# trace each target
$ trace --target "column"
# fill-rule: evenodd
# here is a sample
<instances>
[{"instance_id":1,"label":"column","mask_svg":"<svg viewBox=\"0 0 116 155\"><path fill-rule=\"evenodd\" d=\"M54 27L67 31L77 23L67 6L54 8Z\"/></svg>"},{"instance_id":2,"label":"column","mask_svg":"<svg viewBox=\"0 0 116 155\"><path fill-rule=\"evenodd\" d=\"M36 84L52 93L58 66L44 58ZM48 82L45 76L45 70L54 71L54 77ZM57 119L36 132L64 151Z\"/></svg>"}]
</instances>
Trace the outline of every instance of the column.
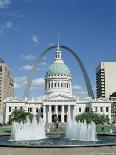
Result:
<instances>
[{"instance_id":1,"label":"column","mask_svg":"<svg viewBox=\"0 0 116 155\"><path fill-rule=\"evenodd\" d=\"M65 123L64 122L64 104L62 107L61 118L61 122Z\"/></svg>"},{"instance_id":2,"label":"column","mask_svg":"<svg viewBox=\"0 0 116 155\"><path fill-rule=\"evenodd\" d=\"M71 118L70 111L70 105L68 105L68 120L69 122Z\"/></svg>"},{"instance_id":3,"label":"column","mask_svg":"<svg viewBox=\"0 0 116 155\"><path fill-rule=\"evenodd\" d=\"M109 106L108 109L108 113L110 121L111 124L111 106Z\"/></svg>"},{"instance_id":4,"label":"column","mask_svg":"<svg viewBox=\"0 0 116 155\"><path fill-rule=\"evenodd\" d=\"M52 117L51 109L51 105L49 105L49 109L48 116L48 123L51 123L52 122L52 118L51 115Z\"/></svg>"},{"instance_id":5,"label":"column","mask_svg":"<svg viewBox=\"0 0 116 155\"><path fill-rule=\"evenodd\" d=\"M106 107L103 107L103 114L106 115Z\"/></svg>"},{"instance_id":6,"label":"column","mask_svg":"<svg viewBox=\"0 0 116 155\"><path fill-rule=\"evenodd\" d=\"M45 125L46 122L46 106L44 104L43 109L43 119Z\"/></svg>"},{"instance_id":7,"label":"column","mask_svg":"<svg viewBox=\"0 0 116 155\"><path fill-rule=\"evenodd\" d=\"M55 109L55 115L56 113L58 117L58 106L56 104Z\"/></svg>"},{"instance_id":8,"label":"column","mask_svg":"<svg viewBox=\"0 0 116 155\"><path fill-rule=\"evenodd\" d=\"M32 108L32 112L35 116L37 114L36 111L36 107L34 107Z\"/></svg>"},{"instance_id":9,"label":"column","mask_svg":"<svg viewBox=\"0 0 116 155\"><path fill-rule=\"evenodd\" d=\"M76 113L76 106L74 104L73 115L73 120L77 114Z\"/></svg>"},{"instance_id":10,"label":"column","mask_svg":"<svg viewBox=\"0 0 116 155\"><path fill-rule=\"evenodd\" d=\"M97 109L97 113L100 114L101 113L100 108L98 105Z\"/></svg>"}]
</instances>

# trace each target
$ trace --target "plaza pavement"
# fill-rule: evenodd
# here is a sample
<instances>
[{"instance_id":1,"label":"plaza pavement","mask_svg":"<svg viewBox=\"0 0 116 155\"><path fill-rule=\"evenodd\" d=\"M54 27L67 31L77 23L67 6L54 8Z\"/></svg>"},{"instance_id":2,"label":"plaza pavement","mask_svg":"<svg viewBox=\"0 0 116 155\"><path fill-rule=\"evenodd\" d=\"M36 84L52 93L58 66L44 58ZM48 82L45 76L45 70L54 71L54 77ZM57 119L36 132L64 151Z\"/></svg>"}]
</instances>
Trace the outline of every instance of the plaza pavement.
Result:
<instances>
[{"instance_id":1,"label":"plaza pavement","mask_svg":"<svg viewBox=\"0 0 116 155\"><path fill-rule=\"evenodd\" d=\"M0 155L116 155L116 146L103 146L101 147L87 147L89 148L85 147L71 148L20 148L0 147Z\"/></svg>"}]
</instances>

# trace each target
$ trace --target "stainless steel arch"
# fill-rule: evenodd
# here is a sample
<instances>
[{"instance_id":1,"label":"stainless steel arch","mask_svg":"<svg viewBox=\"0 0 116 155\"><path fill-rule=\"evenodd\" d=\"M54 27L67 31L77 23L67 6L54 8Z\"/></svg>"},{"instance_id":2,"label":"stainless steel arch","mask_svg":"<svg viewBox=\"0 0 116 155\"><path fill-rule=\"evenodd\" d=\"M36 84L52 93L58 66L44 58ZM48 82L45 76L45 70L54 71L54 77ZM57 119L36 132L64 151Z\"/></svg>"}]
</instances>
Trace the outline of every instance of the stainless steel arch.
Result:
<instances>
[{"instance_id":1,"label":"stainless steel arch","mask_svg":"<svg viewBox=\"0 0 116 155\"><path fill-rule=\"evenodd\" d=\"M89 77L85 68L81 60L78 55L77 55L75 51L68 47L63 45L59 45L61 49L62 48L65 49L73 55L77 61L81 69L86 85L88 93L88 96L93 98L94 100L94 95L91 84L89 78ZM30 77L27 79L26 87L25 88L23 98L28 97L29 95L30 89L32 82L32 77L35 72L37 68L38 64L40 64L42 60L46 53L52 49L57 48L57 45L53 45L55 46L52 46L43 51L33 66Z\"/></svg>"}]
</instances>

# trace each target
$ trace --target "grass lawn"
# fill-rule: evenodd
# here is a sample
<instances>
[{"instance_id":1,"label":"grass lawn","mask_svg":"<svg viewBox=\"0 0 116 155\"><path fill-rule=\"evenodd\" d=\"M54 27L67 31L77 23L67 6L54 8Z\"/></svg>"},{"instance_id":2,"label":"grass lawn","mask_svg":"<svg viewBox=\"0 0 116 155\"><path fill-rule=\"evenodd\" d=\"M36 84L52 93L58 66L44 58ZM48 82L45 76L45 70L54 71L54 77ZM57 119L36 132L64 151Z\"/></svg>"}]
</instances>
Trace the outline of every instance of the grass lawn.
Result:
<instances>
[{"instance_id":1,"label":"grass lawn","mask_svg":"<svg viewBox=\"0 0 116 155\"><path fill-rule=\"evenodd\" d=\"M0 128L0 132L11 132L11 126L3 126L1 127Z\"/></svg>"}]
</instances>

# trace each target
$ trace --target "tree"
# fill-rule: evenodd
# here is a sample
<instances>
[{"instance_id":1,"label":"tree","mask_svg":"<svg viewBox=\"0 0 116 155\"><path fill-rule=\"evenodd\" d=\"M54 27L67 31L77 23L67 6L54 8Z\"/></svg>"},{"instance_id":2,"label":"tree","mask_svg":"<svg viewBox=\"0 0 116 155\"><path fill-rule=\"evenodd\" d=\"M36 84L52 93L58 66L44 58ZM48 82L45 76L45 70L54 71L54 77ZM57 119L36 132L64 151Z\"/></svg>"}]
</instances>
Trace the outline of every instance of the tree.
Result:
<instances>
[{"instance_id":1,"label":"tree","mask_svg":"<svg viewBox=\"0 0 116 155\"><path fill-rule=\"evenodd\" d=\"M77 115L75 118L75 119L78 123L79 121L82 122L86 121L87 124L91 124L89 123L93 122L97 125L103 124L107 123L108 125L110 120L109 119L109 118L104 115L99 114L92 112L84 112L84 113Z\"/></svg>"},{"instance_id":2,"label":"tree","mask_svg":"<svg viewBox=\"0 0 116 155\"><path fill-rule=\"evenodd\" d=\"M9 117L9 124L12 124L14 122L18 122L19 123L23 122L24 123L28 117L29 118L31 122L33 118L33 114L29 112L27 112L23 109L15 109L11 114Z\"/></svg>"}]
</instances>

